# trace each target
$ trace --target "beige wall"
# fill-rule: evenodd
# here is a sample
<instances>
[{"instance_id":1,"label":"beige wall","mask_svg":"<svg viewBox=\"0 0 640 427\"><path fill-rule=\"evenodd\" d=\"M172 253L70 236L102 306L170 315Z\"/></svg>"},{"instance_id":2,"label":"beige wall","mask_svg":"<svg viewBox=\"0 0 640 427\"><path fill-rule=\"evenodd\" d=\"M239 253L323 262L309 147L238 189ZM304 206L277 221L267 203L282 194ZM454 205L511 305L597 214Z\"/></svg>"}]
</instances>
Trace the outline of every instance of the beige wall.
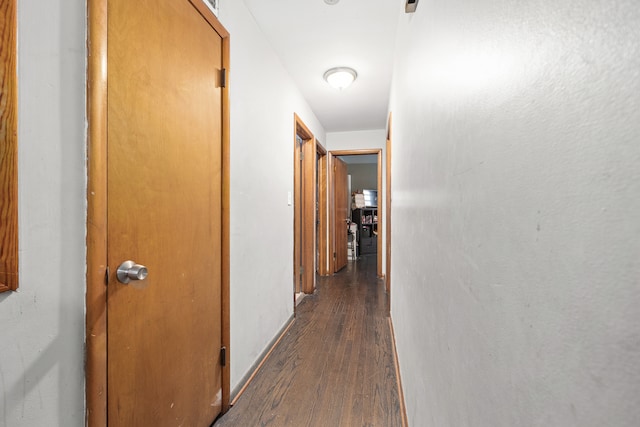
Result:
<instances>
[{"instance_id":1,"label":"beige wall","mask_svg":"<svg viewBox=\"0 0 640 427\"><path fill-rule=\"evenodd\" d=\"M353 192L364 189L370 189L377 190L377 164L347 164L347 173L351 175L351 191Z\"/></svg>"}]
</instances>

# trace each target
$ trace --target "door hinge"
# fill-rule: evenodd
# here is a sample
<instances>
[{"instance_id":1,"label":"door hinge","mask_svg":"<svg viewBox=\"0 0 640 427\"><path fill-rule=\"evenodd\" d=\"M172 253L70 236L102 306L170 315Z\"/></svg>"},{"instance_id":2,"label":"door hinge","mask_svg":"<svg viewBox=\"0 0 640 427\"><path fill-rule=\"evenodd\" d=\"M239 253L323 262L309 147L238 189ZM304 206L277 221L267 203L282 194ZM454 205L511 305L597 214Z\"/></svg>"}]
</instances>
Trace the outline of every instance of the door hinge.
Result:
<instances>
[{"instance_id":1,"label":"door hinge","mask_svg":"<svg viewBox=\"0 0 640 427\"><path fill-rule=\"evenodd\" d=\"M220 362L221 366L225 367L226 365L226 347L222 346L220 350Z\"/></svg>"},{"instance_id":2,"label":"door hinge","mask_svg":"<svg viewBox=\"0 0 640 427\"><path fill-rule=\"evenodd\" d=\"M108 286L109 282L110 270L108 266L107 265L105 272L105 286Z\"/></svg>"},{"instance_id":3,"label":"door hinge","mask_svg":"<svg viewBox=\"0 0 640 427\"><path fill-rule=\"evenodd\" d=\"M224 88L226 87L227 79L227 72L226 68L222 68L220 71L220 87Z\"/></svg>"},{"instance_id":4,"label":"door hinge","mask_svg":"<svg viewBox=\"0 0 640 427\"><path fill-rule=\"evenodd\" d=\"M333 254L333 255L334 260L337 256L337 254L335 251Z\"/></svg>"},{"instance_id":5,"label":"door hinge","mask_svg":"<svg viewBox=\"0 0 640 427\"><path fill-rule=\"evenodd\" d=\"M300 160L303 161L304 159L304 153L301 149L300 158Z\"/></svg>"},{"instance_id":6,"label":"door hinge","mask_svg":"<svg viewBox=\"0 0 640 427\"><path fill-rule=\"evenodd\" d=\"M300 268L300 275L302 276L304 273L304 266L301 265Z\"/></svg>"}]
</instances>

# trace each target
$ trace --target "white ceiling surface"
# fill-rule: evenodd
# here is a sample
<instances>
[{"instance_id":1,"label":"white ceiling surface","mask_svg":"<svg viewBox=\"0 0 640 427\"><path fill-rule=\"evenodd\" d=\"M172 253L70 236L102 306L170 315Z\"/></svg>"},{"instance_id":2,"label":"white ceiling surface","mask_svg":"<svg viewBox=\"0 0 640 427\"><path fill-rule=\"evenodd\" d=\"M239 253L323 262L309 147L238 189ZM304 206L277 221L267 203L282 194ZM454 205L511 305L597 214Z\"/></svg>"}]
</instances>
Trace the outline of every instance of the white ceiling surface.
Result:
<instances>
[{"instance_id":1,"label":"white ceiling surface","mask_svg":"<svg viewBox=\"0 0 640 427\"><path fill-rule=\"evenodd\" d=\"M349 131L386 128L387 115L392 69L393 54L398 15L403 9L404 2L397 0L341 0L335 5L328 5L322 0L244 0L244 2L327 132ZM341 91L328 86L322 77L327 69L342 66L354 68L358 74L357 80L349 87Z\"/></svg>"}]
</instances>

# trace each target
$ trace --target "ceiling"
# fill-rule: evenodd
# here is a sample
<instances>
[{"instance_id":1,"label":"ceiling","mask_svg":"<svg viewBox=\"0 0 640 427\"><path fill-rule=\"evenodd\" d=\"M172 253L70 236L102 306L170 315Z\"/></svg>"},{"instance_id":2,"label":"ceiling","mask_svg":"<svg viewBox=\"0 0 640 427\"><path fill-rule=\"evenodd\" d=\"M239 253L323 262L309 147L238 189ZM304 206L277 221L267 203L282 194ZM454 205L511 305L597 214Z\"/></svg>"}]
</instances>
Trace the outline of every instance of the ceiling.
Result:
<instances>
[{"instance_id":1,"label":"ceiling","mask_svg":"<svg viewBox=\"0 0 640 427\"><path fill-rule=\"evenodd\" d=\"M327 5L324 0L243 0L326 131L331 132L386 128L387 112L392 71L393 54L398 15L403 9L404 2L400 0L340 0L336 5ZM358 77L351 86L343 90L334 89L324 81L323 75L327 69L341 66L351 67L357 71Z\"/></svg>"}]
</instances>

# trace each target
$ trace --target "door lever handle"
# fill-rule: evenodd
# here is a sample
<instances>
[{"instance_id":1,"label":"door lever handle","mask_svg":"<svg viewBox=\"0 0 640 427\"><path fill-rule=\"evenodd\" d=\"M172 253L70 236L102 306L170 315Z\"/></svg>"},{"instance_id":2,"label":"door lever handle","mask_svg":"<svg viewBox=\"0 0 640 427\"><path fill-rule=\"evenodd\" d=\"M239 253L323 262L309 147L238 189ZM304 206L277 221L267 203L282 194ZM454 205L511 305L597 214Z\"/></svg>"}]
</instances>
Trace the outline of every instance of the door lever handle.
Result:
<instances>
[{"instance_id":1,"label":"door lever handle","mask_svg":"<svg viewBox=\"0 0 640 427\"><path fill-rule=\"evenodd\" d=\"M129 260L122 263L118 268L116 274L117 278L121 283L126 284L133 280L140 281L145 280L148 275L148 269L144 266L136 263L133 261Z\"/></svg>"}]
</instances>

